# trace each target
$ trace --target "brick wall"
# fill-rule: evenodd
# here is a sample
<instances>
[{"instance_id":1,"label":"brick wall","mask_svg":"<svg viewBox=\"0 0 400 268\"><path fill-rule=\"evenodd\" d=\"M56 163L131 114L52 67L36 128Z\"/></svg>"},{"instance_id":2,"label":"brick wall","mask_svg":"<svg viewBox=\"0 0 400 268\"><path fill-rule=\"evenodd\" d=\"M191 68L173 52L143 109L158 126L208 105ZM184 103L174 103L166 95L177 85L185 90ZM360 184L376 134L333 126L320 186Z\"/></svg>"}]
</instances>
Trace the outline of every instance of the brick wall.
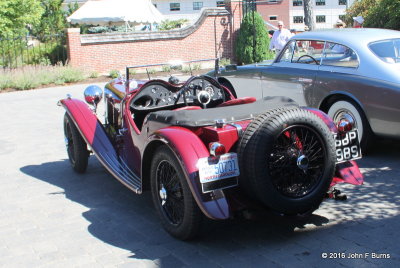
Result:
<instances>
[{"instance_id":1,"label":"brick wall","mask_svg":"<svg viewBox=\"0 0 400 268\"><path fill-rule=\"evenodd\" d=\"M67 30L67 43L69 64L75 67L81 67L87 70L105 73L111 70L123 70L126 66L162 63L174 60L180 60L185 61L218 57L233 58L233 48L234 40L237 31L240 26L241 14L241 3L226 0L226 9L216 8L205 9L197 22L193 25L183 29L161 32L104 33L100 34L81 35L78 29L72 28Z\"/></svg>"},{"instance_id":2,"label":"brick wall","mask_svg":"<svg viewBox=\"0 0 400 268\"><path fill-rule=\"evenodd\" d=\"M283 21L287 29L290 25L289 6L292 1L287 0L283 0L275 3L269 3L265 2L257 3L257 10L262 16L264 20L276 26L277 26L279 20ZM270 16L277 16L277 20L272 21L270 20Z\"/></svg>"}]
</instances>

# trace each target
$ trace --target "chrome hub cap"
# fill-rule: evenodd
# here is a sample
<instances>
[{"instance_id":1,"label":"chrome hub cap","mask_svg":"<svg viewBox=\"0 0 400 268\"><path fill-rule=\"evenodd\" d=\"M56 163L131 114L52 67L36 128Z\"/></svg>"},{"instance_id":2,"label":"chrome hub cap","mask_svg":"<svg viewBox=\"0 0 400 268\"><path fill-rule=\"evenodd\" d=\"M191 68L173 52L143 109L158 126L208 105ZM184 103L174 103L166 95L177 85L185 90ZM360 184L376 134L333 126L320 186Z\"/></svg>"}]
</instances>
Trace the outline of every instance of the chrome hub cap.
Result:
<instances>
[{"instance_id":1,"label":"chrome hub cap","mask_svg":"<svg viewBox=\"0 0 400 268\"><path fill-rule=\"evenodd\" d=\"M167 192L165 188L164 189L164 185L161 185L161 190L160 188L159 193L161 201L161 205L164 206L166 202L167 198Z\"/></svg>"},{"instance_id":2,"label":"chrome hub cap","mask_svg":"<svg viewBox=\"0 0 400 268\"><path fill-rule=\"evenodd\" d=\"M308 168L309 162L308 158L304 155L300 155L297 159L297 166L305 172L306 172Z\"/></svg>"}]
</instances>

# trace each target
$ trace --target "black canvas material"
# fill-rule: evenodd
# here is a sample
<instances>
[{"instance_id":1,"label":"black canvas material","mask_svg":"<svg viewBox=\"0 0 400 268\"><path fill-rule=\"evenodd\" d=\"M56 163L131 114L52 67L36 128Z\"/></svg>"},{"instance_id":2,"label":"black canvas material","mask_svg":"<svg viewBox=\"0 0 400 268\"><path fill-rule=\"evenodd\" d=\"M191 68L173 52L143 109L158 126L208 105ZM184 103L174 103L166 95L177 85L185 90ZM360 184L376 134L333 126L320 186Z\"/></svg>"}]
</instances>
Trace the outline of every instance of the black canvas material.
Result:
<instances>
[{"instance_id":1,"label":"black canvas material","mask_svg":"<svg viewBox=\"0 0 400 268\"><path fill-rule=\"evenodd\" d=\"M227 123L231 123L236 121L240 121L254 118L266 111L269 110L282 107L298 107L298 104L291 99L279 96L277 97L267 97L259 100L253 103L221 107L198 110L190 110L172 111L168 110L153 112L148 115L147 120L149 123L151 121L168 125L191 127L198 127L212 125L219 119L223 120Z\"/></svg>"}]
</instances>

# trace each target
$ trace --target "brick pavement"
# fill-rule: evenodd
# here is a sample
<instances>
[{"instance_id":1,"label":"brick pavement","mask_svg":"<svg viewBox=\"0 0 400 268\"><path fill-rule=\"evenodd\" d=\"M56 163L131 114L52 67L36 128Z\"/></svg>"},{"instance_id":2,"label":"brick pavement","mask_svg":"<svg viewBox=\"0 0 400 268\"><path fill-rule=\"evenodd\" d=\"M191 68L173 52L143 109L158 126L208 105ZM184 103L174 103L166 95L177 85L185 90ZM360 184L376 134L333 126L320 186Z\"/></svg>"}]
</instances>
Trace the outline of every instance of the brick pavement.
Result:
<instances>
[{"instance_id":1,"label":"brick pavement","mask_svg":"<svg viewBox=\"0 0 400 268\"><path fill-rule=\"evenodd\" d=\"M237 220L214 224L205 237L189 243L178 241L168 236L161 227L153 209L149 193L136 196L109 175L96 159L91 157L87 174L78 175L70 168L64 144L62 127L63 109L56 106L57 100L69 93L74 97L81 97L84 86L70 86L12 93L0 94L0 181L0 267L9 267L204 267L322 267L400 267L400 249L398 245L400 224L400 187L398 183L400 176L400 143L382 141L371 154L359 162L367 178L364 187L343 186L350 199L345 202L326 201L307 222L294 222L287 219L273 217L263 218L255 221ZM321 253L359 254L370 253L368 258L322 259ZM390 259L372 258L372 253L390 253Z\"/></svg>"}]
</instances>

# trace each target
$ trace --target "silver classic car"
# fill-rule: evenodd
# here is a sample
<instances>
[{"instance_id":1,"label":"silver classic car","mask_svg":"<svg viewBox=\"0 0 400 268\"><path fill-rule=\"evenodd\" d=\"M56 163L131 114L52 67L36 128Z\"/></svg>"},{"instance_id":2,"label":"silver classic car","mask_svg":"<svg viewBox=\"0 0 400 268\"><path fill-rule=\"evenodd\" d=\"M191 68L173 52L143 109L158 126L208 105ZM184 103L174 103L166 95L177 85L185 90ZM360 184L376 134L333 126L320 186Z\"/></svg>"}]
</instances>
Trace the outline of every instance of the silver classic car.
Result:
<instances>
[{"instance_id":1,"label":"silver classic car","mask_svg":"<svg viewBox=\"0 0 400 268\"><path fill-rule=\"evenodd\" d=\"M244 66L230 65L220 71L219 78L220 82L234 89L238 97L249 96L260 98L267 96L286 96L291 98L301 105L314 107L324 111L338 123L343 117L354 123L359 132L362 148L366 148L373 134L390 137L400 137L400 32L392 30L361 28L363 29L341 29L306 32L293 36L275 60Z\"/></svg>"}]
</instances>

